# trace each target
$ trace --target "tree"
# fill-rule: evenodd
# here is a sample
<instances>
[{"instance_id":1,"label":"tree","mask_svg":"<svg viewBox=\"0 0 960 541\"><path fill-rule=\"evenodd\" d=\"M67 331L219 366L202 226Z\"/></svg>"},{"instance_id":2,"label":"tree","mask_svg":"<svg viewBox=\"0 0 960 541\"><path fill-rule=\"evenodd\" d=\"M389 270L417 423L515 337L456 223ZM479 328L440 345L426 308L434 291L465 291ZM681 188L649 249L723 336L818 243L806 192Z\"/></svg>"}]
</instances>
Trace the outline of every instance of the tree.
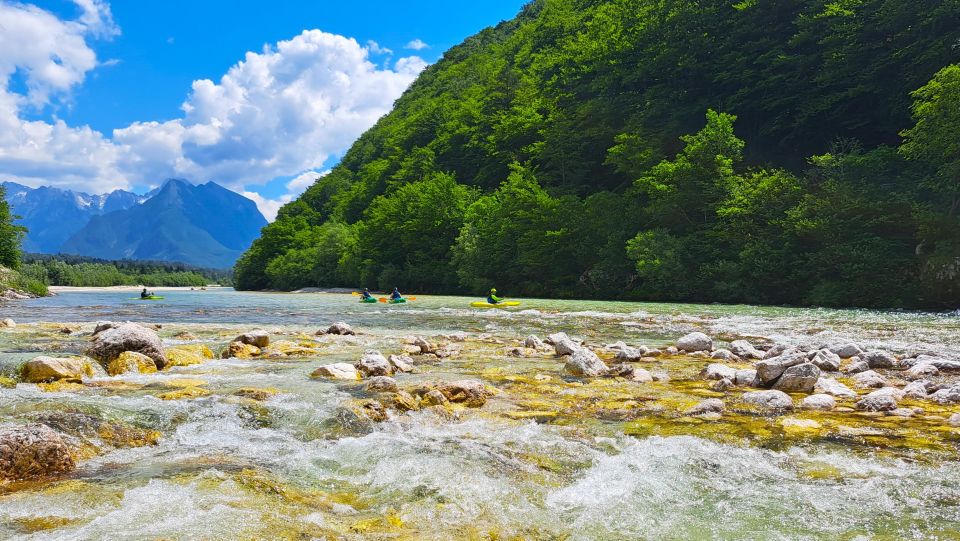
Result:
<instances>
[{"instance_id":1,"label":"tree","mask_svg":"<svg viewBox=\"0 0 960 541\"><path fill-rule=\"evenodd\" d=\"M14 269L19 269L21 262L21 253L20 248L22 239L26 229L13 223L16 217L12 215L6 196L5 189L0 185L0 266L3 266Z\"/></svg>"}]
</instances>

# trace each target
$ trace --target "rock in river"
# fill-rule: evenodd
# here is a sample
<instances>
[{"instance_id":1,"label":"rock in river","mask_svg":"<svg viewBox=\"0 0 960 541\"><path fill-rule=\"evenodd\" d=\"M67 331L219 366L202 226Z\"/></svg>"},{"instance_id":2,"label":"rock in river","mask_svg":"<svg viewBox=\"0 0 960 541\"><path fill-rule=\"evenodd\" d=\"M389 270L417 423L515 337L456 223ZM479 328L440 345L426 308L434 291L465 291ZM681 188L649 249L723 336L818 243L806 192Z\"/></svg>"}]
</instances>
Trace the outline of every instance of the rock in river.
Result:
<instances>
[{"instance_id":1,"label":"rock in river","mask_svg":"<svg viewBox=\"0 0 960 541\"><path fill-rule=\"evenodd\" d=\"M793 407L793 402L789 395L779 390L765 390L763 391L755 391L744 393L741 398L746 403L755 405L762 409L774 411L791 410Z\"/></svg>"},{"instance_id":2,"label":"rock in river","mask_svg":"<svg viewBox=\"0 0 960 541\"><path fill-rule=\"evenodd\" d=\"M817 351L810 357L810 361L819 368L824 371L831 372L839 371L841 362L840 356L827 349L823 349L818 351Z\"/></svg>"},{"instance_id":3,"label":"rock in river","mask_svg":"<svg viewBox=\"0 0 960 541\"><path fill-rule=\"evenodd\" d=\"M586 377L594 377L603 375L608 372L608 367L597 355L588 349L584 348L579 348L568 356L565 365L565 370L572 375Z\"/></svg>"},{"instance_id":4,"label":"rock in river","mask_svg":"<svg viewBox=\"0 0 960 541\"><path fill-rule=\"evenodd\" d=\"M759 361L755 365L760 383L765 386L772 386L783 374L788 368L802 364L807 363L807 359L806 354L800 353L791 353Z\"/></svg>"},{"instance_id":5,"label":"rock in river","mask_svg":"<svg viewBox=\"0 0 960 541\"><path fill-rule=\"evenodd\" d=\"M774 385L774 388L786 392L796 392L809 393L813 391L816 383L820 376L821 370L811 363L804 363L787 368Z\"/></svg>"},{"instance_id":6,"label":"rock in river","mask_svg":"<svg viewBox=\"0 0 960 541\"><path fill-rule=\"evenodd\" d=\"M39 356L25 363L22 368L22 381L30 383L37 383L63 380L79 382L83 376L93 376L93 370L89 360L85 358L56 358L44 356Z\"/></svg>"},{"instance_id":7,"label":"rock in river","mask_svg":"<svg viewBox=\"0 0 960 541\"><path fill-rule=\"evenodd\" d=\"M356 335L356 333L350 325L344 322L335 322L326 329L317 332L316 335L323 335L327 334L332 335Z\"/></svg>"},{"instance_id":8,"label":"rock in river","mask_svg":"<svg viewBox=\"0 0 960 541\"><path fill-rule=\"evenodd\" d=\"M737 356L743 359L763 359L763 352L759 350L748 341L746 340L735 340L730 345L730 351Z\"/></svg>"},{"instance_id":9,"label":"rock in river","mask_svg":"<svg viewBox=\"0 0 960 541\"><path fill-rule=\"evenodd\" d=\"M344 380L350 380L355 381L361 379L361 375L354 365L347 363L335 363L321 366L311 373L311 377L321 377Z\"/></svg>"},{"instance_id":10,"label":"rock in river","mask_svg":"<svg viewBox=\"0 0 960 541\"><path fill-rule=\"evenodd\" d=\"M146 356L137 352L127 351L122 354L108 364L106 368L108 375L115 376L126 373L152 373L157 371L156 366L153 360Z\"/></svg>"},{"instance_id":11,"label":"rock in river","mask_svg":"<svg viewBox=\"0 0 960 541\"><path fill-rule=\"evenodd\" d=\"M804 398L801 402L801 407L805 409L820 410L828 411L833 409L836 405L836 400L833 396L826 394L814 394Z\"/></svg>"},{"instance_id":12,"label":"rock in river","mask_svg":"<svg viewBox=\"0 0 960 541\"><path fill-rule=\"evenodd\" d=\"M389 362L380 352L371 350L364 353L362 357L355 365L358 370L366 377L377 376L387 376L392 375L392 368Z\"/></svg>"},{"instance_id":13,"label":"rock in river","mask_svg":"<svg viewBox=\"0 0 960 541\"><path fill-rule=\"evenodd\" d=\"M55 431L43 424L28 424L20 426L8 426L0 429L0 479L9 480L19 480L56 475L71 472L75 466L70 450L63 438Z\"/></svg>"},{"instance_id":14,"label":"rock in river","mask_svg":"<svg viewBox=\"0 0 960 541\"><path fill-rule=\"evenodd\" d=\"M833 378L827 377L821 377L817 382L814 388L815 393L831 395L840 398L856 398L858 394L842 383Z\"/></svg>"},{"instance_id":15,"label":"rock in river","mask_svg":"<svg viewBox=\"0 0 960 541\"><path fill-rule=\"evenodd\" d=\"M870 388L879 388L884 387L887 383L886 379L878 373L872 370L868 370L857 374L851 379L856 387L865 389Z\"/></svg>"},{"instance_id":16,"label":"rock in river","mask_svg":"<svg viewBox=\"0 0 960 541\"><path fill-rule=\"evenodd\" d=\"M859 400L856 404L857 409L865 411L891 411L897 409L897 400L893 394L882 389L870 393Z\"/></svg>"},{"instance_id":17,"label":"rock in river","mask_svg":"<svg viewBox=\"0 0 960 541\"><path fill-rule=\"evenodd\" d=\"M711 398L702 401L682 413L685 415L692 416L702 415L708 413L721 413L726 409L721 399Z\"/></svg>"},{"instance_id":18,"label":"rock in river","mask_svg":"<svg viewBox=\"0 0 960 541\"><path fill-rule=\"evenodd\" d=\"M723 364L717 363L711 363L701 371L700 375L705 379L710 380L720 380L724 379L735 380L737 372L736 370Z\"/></svg>"},{"instance_id":19,"label":"rock in river","mask_svg":"<svg viewBox=\"0 0 960 541\"><path fill-rule=\"evenodd\" d=\"M242 334L233 341L254 346L262 349L268 346L270 342L269 334L263 330L255 330Z\"/></svg>"},{"instance_id":20,"label":"rock in river","mask_svg":"<svg viewBox=\"0 0 960 541\"><path fill-rule=\"evenodd\" d=\"M871 350L860 355L861 360L866 361L870 369L885 368L895 368L897 365L897 359L889 352L882 350Z\"/></svg>"},{"instance_id":21,"label":"rock in river","mask_svg":"<svg viewBox=\"0 0 960 541\"><path fill-rule=\"evenodd\" d=\"M368 392L394 392L398 389L396 380L388 376L374 376L367 384L365 388Z\"/></svg>"},{"instance_id":22,"label":"rock in river","mask_svg":"<svg viewBox=\"0 0 960 541\"><path fill-rule=\"evenodd\" d=\"M705 334L700 332L693 332L682 337L678 340L676 345L679 350L687 352L710 351L713 349L713 342L711 338Z\"/></svg>"},{"instance_id":23,"label":"rock in river","mask_svg":"<svg viewBox=\"0 0 960 541\"><path fill-rule=\"evenodd\" d=\"M158 369L164 368L167 363L161 340L155 331L134 323L124 323L97 333L93 339L93 343L86 353L100 362L103 366L107 365L125 351L132 351L143 354L152 359Z\"/></svg>"}]
</instances>

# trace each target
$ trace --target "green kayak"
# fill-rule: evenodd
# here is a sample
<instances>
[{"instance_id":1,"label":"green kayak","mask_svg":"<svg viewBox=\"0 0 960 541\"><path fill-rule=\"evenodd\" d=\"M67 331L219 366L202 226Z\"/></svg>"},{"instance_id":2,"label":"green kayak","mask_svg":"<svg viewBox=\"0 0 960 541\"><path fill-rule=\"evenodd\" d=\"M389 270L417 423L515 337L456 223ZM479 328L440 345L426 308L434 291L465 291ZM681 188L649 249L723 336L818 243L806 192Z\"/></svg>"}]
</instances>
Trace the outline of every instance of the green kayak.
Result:
<instances>
[{"instance_id":1,"label":"green kayak","mask_svg":"<svg viewBox=\"0 0 960 541\"><path fill-rule=\"evenodd\" d=\"M406 303L407 301L407 299L400 298L402 299L392 299L388 301L391 304L399 304Z\"/></svg>"},{"instance_id":2,"label":"green kayak","mask_svg":"<svg viewBox=\"0 0 960 541\"><path fill-rule=\"evenodd\" d=\"M363 303L376 303L378 302L376 298L365 298L367 299L362 299L358 302Z\"/></svg>"}]
</instances>

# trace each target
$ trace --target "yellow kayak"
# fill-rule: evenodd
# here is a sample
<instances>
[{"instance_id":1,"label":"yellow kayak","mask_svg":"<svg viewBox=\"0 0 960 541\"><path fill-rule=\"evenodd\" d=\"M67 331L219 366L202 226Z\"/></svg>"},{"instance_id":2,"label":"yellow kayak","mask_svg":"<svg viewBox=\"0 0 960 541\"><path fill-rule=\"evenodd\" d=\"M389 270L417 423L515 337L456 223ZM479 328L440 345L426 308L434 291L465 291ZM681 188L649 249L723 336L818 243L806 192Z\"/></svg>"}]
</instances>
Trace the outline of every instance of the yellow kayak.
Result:
<instances>
[{"instance_id":1,"label":"yellow kayak","mask_svg":"<svg viewBox=\"0 0 960 541\"><path fill-rule=\"evenodd\" d=\"M519 301L506 301L495 304L490 303L482 301L478 301L476 302L472 302L470 306L476 308L491 308L514 307L518 306L522 303Z\"/></svg>"}]
</instances>

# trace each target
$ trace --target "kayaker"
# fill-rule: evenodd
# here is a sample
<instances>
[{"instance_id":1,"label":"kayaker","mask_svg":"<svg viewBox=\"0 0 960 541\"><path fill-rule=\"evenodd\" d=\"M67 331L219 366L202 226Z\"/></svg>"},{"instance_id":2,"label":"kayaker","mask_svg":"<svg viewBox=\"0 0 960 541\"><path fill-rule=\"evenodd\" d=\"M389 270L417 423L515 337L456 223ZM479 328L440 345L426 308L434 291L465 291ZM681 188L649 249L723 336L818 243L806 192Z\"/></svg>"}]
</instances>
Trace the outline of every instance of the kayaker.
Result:
<instances>
[{"instance_id":1,"label":"kayaker","mask_svg":"<svg viewBox=\"0 0 960 541\"><path fill-rule=\"evenodd\" d=\"M153 294L148 292L146 288L144 288L141 293L141 299L146 299L152 296L153 296Z\"/></svg>"},{"instance_id":2,"label":"kayaker","mask_svg":"<svg viewBox=\"0 0 960 541\"><path fill-rule=\"evenodd\" d=\"M362 298L365 300L369 299L373 299L373 297L369 291L368 288L364 288L363 292L362 293Z\"/></svg>"},{"instance_id":3,"label":"kayaker","mask_svg":"<svg viewBox=\"0 0 960 541\"><path fill-rule=\"evenodd\" d=\"M496 295L497 291L495 288L492 288L488 296L487 301L490 304L498 304L504 300Z\"/></svg>"},{"instance_id":4,"label":"kayaker","mask_svg":"<svg viewBox=\"0 0 960 541\"><path fill-rule=\"evenodd\" d=\"M390 297L391 300L398 300L402 299L402 296L398 289L398 288L395 287Z\"/></svg>"}]
</instances>

